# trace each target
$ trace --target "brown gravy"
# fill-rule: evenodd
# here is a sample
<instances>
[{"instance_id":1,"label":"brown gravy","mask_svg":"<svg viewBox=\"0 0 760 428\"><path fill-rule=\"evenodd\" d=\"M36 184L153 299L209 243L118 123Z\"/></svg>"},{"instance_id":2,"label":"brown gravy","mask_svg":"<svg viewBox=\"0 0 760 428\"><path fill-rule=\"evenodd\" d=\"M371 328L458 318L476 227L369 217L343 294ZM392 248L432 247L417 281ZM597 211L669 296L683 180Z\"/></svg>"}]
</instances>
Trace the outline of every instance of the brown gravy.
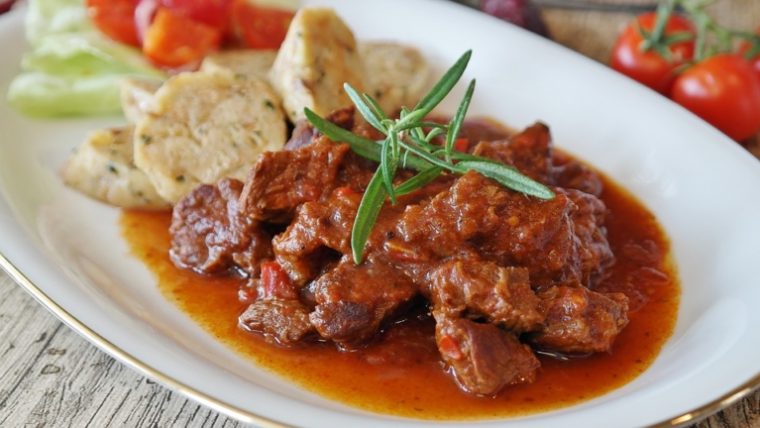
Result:
<instances>
[{"instance_id":1,"label":"brown gravy","mask_svg":"<svg viewBox=\"0 0 760 428\"><path fill-rule=\"evenodd\" d=\"M444 420L480 419L522 415L564 407L596 397L628 383L649 367L672 332L677 318L680 289L675 269L670 260L668 239L652 214L630 194L605 178L605 190L602 198L610 211L607 223L609 242L618 260L610 276L595 288L607 291L622 291L631 299L630 323L618 337L611 353L599 354L586 358L561 361L545 356L540 357L542 365L535 383L505 388L497 397L474 397L463 393L443 369L433 339L433 323L424 316L399 322L364 350L357 352L338 352L333 345L316 343L293 349L284 349L266 343L261 337L244 332L237 327L237 317L245 309L236 296L240 279L204 277L175 267L168 258L170 213L126 211L121 218L121 228L133 254L143 261L154 274L163 294L214 336L235 350L249 357L258 364L320 395L370 411L416 418Z\"/></svg>"}]
</instances>

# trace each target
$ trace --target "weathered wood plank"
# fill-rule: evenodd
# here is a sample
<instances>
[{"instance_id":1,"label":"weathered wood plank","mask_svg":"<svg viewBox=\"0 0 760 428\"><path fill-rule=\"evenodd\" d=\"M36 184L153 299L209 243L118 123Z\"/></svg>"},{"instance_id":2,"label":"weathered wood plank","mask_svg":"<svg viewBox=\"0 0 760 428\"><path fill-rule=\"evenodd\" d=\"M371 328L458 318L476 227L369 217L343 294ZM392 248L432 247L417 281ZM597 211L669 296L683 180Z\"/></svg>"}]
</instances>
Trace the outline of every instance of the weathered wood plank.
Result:
<instances>
[{"instance_id":1,"label":"weathered wood plank","mask_svg":"<svg viewBox=\"0 0 760 428\"><path fill-rule=\"evenodd\" d=\"M100 351L63 325L10 280L4 273L0 273L0 353L0 427L28 426L33 427L104 427L111 426L150 427L181 426L209 428L238 427L239 423L172 392L153 381L139 375Z\"/></svg>"}]
</instances>

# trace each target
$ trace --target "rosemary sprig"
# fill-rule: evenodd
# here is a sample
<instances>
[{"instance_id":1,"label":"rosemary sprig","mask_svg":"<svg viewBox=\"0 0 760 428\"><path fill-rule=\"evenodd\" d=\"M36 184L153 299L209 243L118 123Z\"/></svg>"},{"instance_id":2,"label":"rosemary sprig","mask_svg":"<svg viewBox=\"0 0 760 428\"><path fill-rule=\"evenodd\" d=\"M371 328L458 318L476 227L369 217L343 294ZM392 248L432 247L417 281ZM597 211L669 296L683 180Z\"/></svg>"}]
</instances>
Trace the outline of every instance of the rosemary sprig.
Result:
<instances>
[{"instance_id":1,"label":"rosemary sprig","mask_svg":"<svg viewBox=\"0 0 760 428\"><path fill-rule=\"evenodd\" d=\"M474 92L475 80L471 81L455 115L448 124L444 124L425 121L425 117L447 96L462 76L471 56L471 51L466 51L412 110L402 108L399 119L391 119L371 96L360 93L347 83L344 88L357 110L369 124L385 136L383 140L375 141L356 135L321 117L308 108L304 109L306 117L313 126L333 141L347 143L355 153L379 164L362 197L353 226L351 240L354 261L358 264L362 262L365 245L384 203L388 197L394 205L400 196L411 193L433 181L445 171L461 175L472 170L496 181L507 188L542 199L551 199L555 195L548 187L522 174L514 168L489 159L454 151L454 144L460 131ZM396 186L393 182L399 168L407 168L419 171L415 176ZM433 143L433 138L445 134L445 142L442 147Z\"/></svg>"}]
</instances>

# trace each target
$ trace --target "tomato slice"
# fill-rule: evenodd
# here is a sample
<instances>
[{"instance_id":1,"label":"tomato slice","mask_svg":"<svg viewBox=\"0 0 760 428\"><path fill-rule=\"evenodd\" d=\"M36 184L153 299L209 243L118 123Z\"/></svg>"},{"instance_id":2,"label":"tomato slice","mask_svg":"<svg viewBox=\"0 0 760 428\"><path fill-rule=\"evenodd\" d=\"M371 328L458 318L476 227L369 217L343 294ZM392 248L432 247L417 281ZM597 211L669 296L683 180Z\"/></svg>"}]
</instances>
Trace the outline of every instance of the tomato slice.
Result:
<instances>
[{"instance_id":1,"label":"tomato slice","mask_svg":"<svg viewBox=\"0 0 760 428\"><path fill-rule=\"evenodd\" d=\"M193 66L200 62L207 53L218 48L221 40L221 30L195 21L165 8L159 7L154 20L148 28L143 45L143 51L146 56L157 65L169 68L175 68Z\"/></svg>"},{"instance_id":2,"label":"tomato slice","mask_svg":"<svg viewBox=\"0 0 760 428\"><path fill-rule=\"evenodd\" d=\"M253 49L278 49L284 40L291 21L294 15L293 11L256 6L244 0L236 0L232 9L233 32L239 39L243 40L246 46Z\"/></svg>"},{"instance_id":3,"label":"tomato slice","mask_svg":"<svg viewBox=\"0 0 760 428\"><path fill-rule=\"evenodd\" d=\"M182 15L220 30L224 30L228 24L231 11L232 10L233 0L159 0L159 4L177 14Z\"/></svg>"},{"instance_id":4,"label":"tomato slice","mask_svg":"<svg viewBox=\"0 0 760 428\"><path fill-rule=\"evenodd\" d=\"M87 0L87 11L90 18L96 27L103 33L111 39L127 44L139 47L140 43L137 32L134 20L134 12L140 0Z\"/></svg>"},{"instance_id":5,"label":"tomato slice","mask_svg":"<svg viewBox=\"0 0 760 428\"><path fill-rule=\"evenodd\" d=\"M679 76L674 85L672 93L673 100L690 110L732 138L738 141L748 138L760 131L760 80L749 63L738 55L720 54L709 58L689 68Z\"/></svg>"}]
</instances>

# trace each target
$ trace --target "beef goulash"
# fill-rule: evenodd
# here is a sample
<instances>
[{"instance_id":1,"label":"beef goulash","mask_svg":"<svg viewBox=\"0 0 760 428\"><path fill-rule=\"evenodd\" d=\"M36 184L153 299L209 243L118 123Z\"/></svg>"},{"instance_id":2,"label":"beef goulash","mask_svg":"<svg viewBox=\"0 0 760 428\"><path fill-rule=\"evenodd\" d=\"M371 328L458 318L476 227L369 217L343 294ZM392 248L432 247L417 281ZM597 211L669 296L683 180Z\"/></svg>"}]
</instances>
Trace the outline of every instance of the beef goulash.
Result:
<instances>
[{"instance_id":1,"label":"beef goulash","mask_svg":"<svg viewBox=\"0 0 760 428\"><path fill-rule=\"evenodd\" d=\"M474 141L466 151L514 166L554 190L555 197L546 201L513 191L473 171L460 175L443 174L427 185L398 199L397 205L386 202L368 239L362 263L356 264L351 254L351 230L362 195L377 165L358 156L345 144L335 142L304 125L282 151L263 153L244 182L232 178L198 187L175 205L171 227L171 259L177 266L210 275L237 275L245 278L244 294L248 307L239 316L239 326L285 348L317 341L329 341L345 352L363 348L408 311L425 305L435 321L435 339L442 361L463 390L476 395L494 395L507 386L533 382L540 366L536 352L568 357L608 351L628 322L629 300L624 293L596 291L595 287L615 261L605 230L606 206L599 198L603 181L585 165L554 154L548 127L538 123L512 136ZM345 109L330 116L335 123L360 135L372 135L374 131Z\"/></svg>"}]
</instances>

